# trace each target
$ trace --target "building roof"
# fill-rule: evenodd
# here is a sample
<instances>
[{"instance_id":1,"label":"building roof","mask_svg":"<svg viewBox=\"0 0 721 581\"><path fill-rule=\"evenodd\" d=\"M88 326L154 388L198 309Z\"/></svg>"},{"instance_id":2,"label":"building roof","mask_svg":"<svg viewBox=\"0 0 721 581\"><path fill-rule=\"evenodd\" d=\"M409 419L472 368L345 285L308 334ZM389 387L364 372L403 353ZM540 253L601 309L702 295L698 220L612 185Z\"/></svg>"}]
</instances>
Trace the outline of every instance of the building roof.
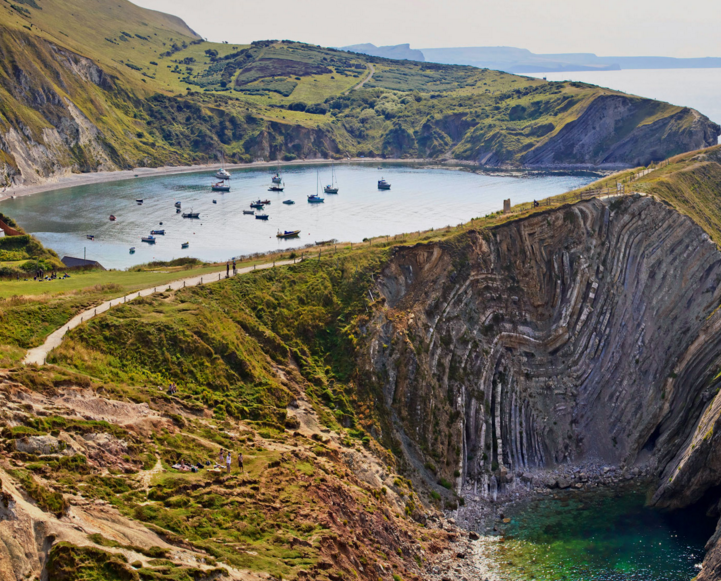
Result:
<instances>
[{"instance_id":1,"label":"building roof","mask_svg":"<svg viewBox=\"0 0 721 581\"><path fill-rule=\"evenodd\" d=\"M72 257L68 256L64 256L61 260L64 265L68 268L75 268L86 267L99 268L105 271L105 269L101 264L96 261Z\"/></svg>"}]
</instances>

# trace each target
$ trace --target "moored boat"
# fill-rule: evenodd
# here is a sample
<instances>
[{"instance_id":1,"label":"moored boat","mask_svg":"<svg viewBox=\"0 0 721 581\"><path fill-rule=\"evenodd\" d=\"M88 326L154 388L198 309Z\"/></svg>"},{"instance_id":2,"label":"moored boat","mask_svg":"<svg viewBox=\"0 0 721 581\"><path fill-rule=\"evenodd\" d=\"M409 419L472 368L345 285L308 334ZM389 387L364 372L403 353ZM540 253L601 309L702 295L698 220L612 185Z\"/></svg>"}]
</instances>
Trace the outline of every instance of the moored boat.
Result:
<instances>
[{"instance_id":1,"label":"moored boat","mask_svg":"<svg viewBox=\"0 0 721 581\"><path fill-rule=\"evenodd\" d=\"M282 203L286 205L291 205L295 204L294 200L290 199L286 199L288 200L284 200Z\"/></svg>"},{"instance_id":2,"label":"moored boat","mask_svg":"<svg viewBox=\"0 0 721 581\"><path fill-rule=\"evenodd\" d=\"M382 179L378 181L378 189L381 190L389 190L391 189L391 185L386 180L382 178Z\"/></svg>"},{"instance_id":3,"label":"moored boat","mask_svg":"<svg viewBox=\"0 0 721 581\"><path fill-rule=\"evenodd\" d=\"M185 242L181 244L181 248L183 249L187 249L189 246L189 242Z\"/></svg>"},{"instance_id":4,"label":"moored boat","mask_svg":"<svg viewBox=\"0 0 721 581\"><path fill-rule=\"evenodd\" d=\"M213 199L215 200L212 200L213 205L214 204L217 204L217 200Z\"/></svg>"},{"instance_id":5,"label":"moored boat","mask_svg":"<svg viewBox=\"0 0 721 581\"><path fill-rule=\"evenodd\" d=\"M137 249L133 246L134 247L130 247L129 252L130 254L134 254L136 250Z\"/></svg>"},{"instance_id":6,"label":"moored boat","mask_svg":"<svg viewBox=\"0 0 721 581\"><path fill-rule=\"evenodd\" d=\"M243 214L246 215L254 215L254 210L243 210ZM262 204L261 207L262 209Z\"/></svg>"},{"instance_id":7,"label":"moored boat","mask_svg":"<svg viewBox=\"0 0 721 581\"><path fill-rule=\"evenodd\" d=\"M331 168L331 184L324 186L324 193L329 194L338 194L339 189L335 181L334 167L332 163Z\"/></svg>"},{"instance_id":8,"label":"moored boat","mask_svg":"<svg viewBox=\"0 0 721 581\"><path fill-rule=\"evenodd\" d=\"M300 230L295 230L293 231L283 231L285 232L278 231L277 234L277 238L287 239L290 238L298 237L300 233Z\"/></svg>"},{"instance_id":9,"label":"moored boat","mask_svg":"<svg viewBox=\"0 0 721 581\"><path fill-rule=\"evenodd\" d=\"M264 206L262 203L258 202L254 202L250 204L250 207L255 209L262 210Z\"/></svg>"},{"instance_id":10,"label":"moored boat","mask_svg":"<svg viewBox=\"0 0 721 581\"><path fill-rule=\"evenodd\" d=\"M256 219L261 220L266 220L266 222L269 218L270 217L266 214L256 214L255 217Z\"/></svg>"},{"instance_id":11,"label":"moored boat","mask_svg":"<svg viewBox=\"0 0 721 581\"><path fill-rule=\"evenodd\" d=\"M232 177L231 176L225 169L221 168L216 172L215 177L222 180L228 180Z\"/></svg>"},{"instance_id":12,"label":"moored boat","mask_svg":"<svg viewBox=\"0 0 721 581\"><path fill-rule=\"evenodd\" d=\"M135 200L138 205L142 205L143 203L143 199L137 199Z\"/></svg>"},{"instance_id":13,"label":"moored boat","mask_svg":"<svg viewBox=\"0 0 721 581\"><path fill-rule=\"evenodd\" d=\"M86 234L86 238L89 240L93 241L95 239L95 235L88 234L87 236Z\"/></svg>"},{"instance_id":14,"label":"moored boat","mask_svg":"<svg viewBox=\"0 0 721 581\"><path fill-rule=\"evenodd\" d=\"M176 214L179 213L181 213L181 208L179 207L177 208L176 209Z\"/></svg>"},{"instance_id":15,"label":"moored boat","mask_svg":"<svg viewBox=\"0 0 721 581\"><path fill-rule=\"evenodd\" d=\"M265 205L270 205L271 203L271 201L270 200L266 200L260 201L259 199L259 203L261 203Z\"/></svg>"},{"instance_id":16,"label":"moored boat","mask_svg":"<svg viewBox=\"0 0 721 581\"><path fill-rule=\"evenodd\" d=\"M116 221L116 216L112 215L110 215L109 218L110 221Z\"/></svg>"},{"instance_id":17,"label":"moored boat","mask_svg":"<svg viewBox=\"0 0 721 581\"><path fill-rule=\"evenodd\" d=\"M317 169L316 194L311 195L307 196L307 202L315 204L324 202L324 198L320 197L319 192L320 182L319 173Z\"/></svg>"},{"instance_id":18,"label":"moored boat","mask_svg":"<svg viewBox=\"0 0 721 581\"><path fill-rule=\"evenodd\" d=\"M185 213L187 212L182 213L182 217L185 218L191 218L195 219L199 218L199 212L191 212L193 211Z\"/></svg>"},{"instance_id":19,"label":"moored boat","mask_svg":"<svg viewBox=\"0 0 721 581\"><path fill-rule=\"evenodd\" d=\"M165 230L163 229L159 229L161 230L151 230L150 234L153 235L165 235Z\"/></svg>"},{"instance_id":20,"label":"moored boat","mask_svg":"<svg viewBox=\"0 0 721 581\"><path fill-rule=\"evenodd\" d=\"M279 185L271 185L268 189L268 191L275 192L282 192L284 191L284 187Z\"/></svg>"},{"instance_id":21,"label":"moored boat","mask_svg":"<svg viewBox=\"0 0 721 581\"><path fill-rule=\"evenodd\" d=\"M176 201L174 205L175 205L176 208L181 208L181 203L180 201Z\"/></svg>"},{"instance_id":22,"label":"moored boat","mask_svg":"<svg viewBox=\"0 0 721 581\"><path fill-rule=\"evenodd\" d=\"M229 192L230 190L230 186L225 184L221 181L216 183L211 186L211 190L213 191L220 192Z\"/></svg>"},{"instance_id":23,"label":"moored boat","mask_svg":"<svg viewBox=\"0 0 721 581\"><path fill-rule=\"evenodd\" d=\"M141 241L144 242L148 243L153 244L157 241L156 240L154 236L150 235L151 236L141 237Z\"/></svg>"}]
</instances>

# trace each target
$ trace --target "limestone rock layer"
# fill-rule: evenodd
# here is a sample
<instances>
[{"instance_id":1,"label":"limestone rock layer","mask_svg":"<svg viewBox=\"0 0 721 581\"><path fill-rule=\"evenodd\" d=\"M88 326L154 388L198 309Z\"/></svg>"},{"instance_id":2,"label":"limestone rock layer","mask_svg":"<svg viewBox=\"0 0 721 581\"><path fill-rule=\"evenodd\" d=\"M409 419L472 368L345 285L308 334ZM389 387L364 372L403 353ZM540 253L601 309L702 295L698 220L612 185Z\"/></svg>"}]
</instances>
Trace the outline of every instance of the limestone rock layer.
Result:
<instances>
[{"instance_id":1,"label":"limestone rock layer","mask_svg":"<svg viewBox=\"0 0 721 581\"><path fill-rule=\"evenodd\" d=\"M486 487L507 481L527 469L596 460L619 466L647 465L661 474L683 461L684 442L699 438L699 420L710 427L716 419L714 403L721 352L721 316L717 310L721 296L721 254L703 230L688 218L652 198L639 196L612 200L593 200L535 215L480 233L472 232L453 242L397 250L377 283L386 307L377 315L371 347L364 363L378 383L410 460L431 479L444 478L459 485L472 480ZM679 507L697 500L713 483L714 473L702 478L695 493L677 502ZM678 498L678 491L670 490L667 497ZM666 497L661 489L657 502Z\"/></svg>"}]
</instances>

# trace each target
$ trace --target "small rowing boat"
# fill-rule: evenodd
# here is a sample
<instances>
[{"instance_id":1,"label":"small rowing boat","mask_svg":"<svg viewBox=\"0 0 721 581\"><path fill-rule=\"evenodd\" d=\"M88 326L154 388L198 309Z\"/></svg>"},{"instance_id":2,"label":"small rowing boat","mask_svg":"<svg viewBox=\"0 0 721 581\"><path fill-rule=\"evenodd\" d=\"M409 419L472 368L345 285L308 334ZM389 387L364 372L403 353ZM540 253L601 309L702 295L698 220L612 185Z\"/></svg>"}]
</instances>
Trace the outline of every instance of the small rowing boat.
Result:
<instances>
[{"instance_id":1,"label":"small rowing boat","mask_svg":"<svg viewBox=\"0 0 721 581\"><path fill-rule=\"evenodd\" d=\"M190 211L192 212L182 213L182 217L185 218L199 219L199 212L194 212Z\"/></svg>"},{"instance_id":2,"label":"small rowing boat","mask_svg":"<svg viewBox=\"0 0 721 581\"><path fill-rule=\"evenodd\" d=\"M256 213L255 218L259 220L263 220L267 221L269 218L270 217L266 214L257 214Z\"/></svg>"},{"instance_id":3,"label":"small rowing boat","mask_svg":"<svg viewBox=\"0 0 721 581\"><path fill-rule=\"evenodd\" d=\"M135 200L138 205L142 205L143 203L143 199L137 199Z\"/></svg>"},{"instance_id":4,"label":"small rowing boat","mask_svg":"<svg viewBox=\"0 0 721 581\"><path fill-rule=\"evenodd\" d=\"M114 222L115 220L116 222L116 216L112 215L110 215L109 218L109 220Z\"/></svg>"},{"instance_id":5,"label":"small rowing boat","mask_svg":"<svg viewBox=\"0 0 721 581\"><path fill-rule=\"evenodd\" d=\"M287 239L292 238L298 237L300 233L300 230L296 230L294 231L286 231L282 232L278 231L277 234L277 238Z\"/></svg>"},{"instance_id":6,"label":"small rowing boat","mask_svg":"<svg viewBox=\"0 0 721 581\"><path fill-rule=\"evenodd\" d=\"M243 214L246 215L254 215L254 210L243 210ZM261 207L262 209L262 206Z\"/></svg>"},{"instance_id":7,"label":"small rowing boat","mask_svg":"<svg viewBox=\"0 0 721 581\"><path fill-rule=\"evenodd\" d=\"M159 230L153 230L149 233L152 235L165 235L165 230L163 229Z\"/></svg>"},{"instance_id":8,"label":"small rowing boat","mask_svg":"<svg viewBox=\"0 0 721 581\"><path fill-rule=\"evenodd\" d=\"M190 248L189 247L189 242L185 242L181 244L181 248L184 249Z\"/></svg>"},{"instance_id":9,"label":"small rowing boat","mask_svg":"<svg viewBox=\"0 0 721 581\"><path fill-rule=\"evenodd\" d=\"M151 236L141 237L141 241L144 242L151 244L155 244L156 240L154 236L150 235Z\"/></svg>"},{"instance_id":10,"label":"small rowing boat","mask_svg":"<svg viewBox=\"0 0 721 581\"><path fill-rule=\"evenodd\" d=\"M284 200L282 203L286 205L292 205L296 203L293 200L289 199L288 200Z\"/></svg>"}]
</instances>

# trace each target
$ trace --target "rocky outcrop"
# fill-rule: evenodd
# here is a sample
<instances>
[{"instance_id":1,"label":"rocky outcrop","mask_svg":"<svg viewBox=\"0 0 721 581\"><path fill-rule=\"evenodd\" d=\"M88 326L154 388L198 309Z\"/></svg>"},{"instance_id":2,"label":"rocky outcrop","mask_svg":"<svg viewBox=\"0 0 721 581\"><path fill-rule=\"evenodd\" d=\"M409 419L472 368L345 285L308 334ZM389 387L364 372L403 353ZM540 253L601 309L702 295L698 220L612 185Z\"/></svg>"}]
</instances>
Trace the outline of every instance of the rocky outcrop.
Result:
<instances>
[{"instance_id":1,"label":"rocky outcrop","mask_svg":"<svg viewBox=\"0 0 721 581\"><path fill-rule=\"evenodd\" d=\"M637 466L661 476L655 501L661 506L686 507L705 498L721 480L718 440L721 405L717 399L721 358L721 253L700 227L686 217L647 196L611 200L593 200L515 221L482 233L471 232L452 243L424 245L397 250L376 284L385 306L377 315L363 364L379 386L406 454L429 481L447 479L459 489L463 483L475 482L485 495L529 470L596 461L625 468Z\"/></svg>"},{"instance_id":2,"label":"rocky outcrop","mask_svg":"<svg viewBox=\"0 0 721 581\"><path fill-rule=\"evenodd\" d=\"M595 200L501 226L484 235L469 233L461 250L440 246L420 247L398 252L377 284L389 307L377 322L378 334L368 362L382 382L384 397L402 425L428 457L445 460L438 468L442 476L476 480L514 470L596 459L621 465L652 461L665 466L715 392L721 320L715 309L721 297L721 255L705 233L692 221L650 198L637 197L608 203Z\"/></svg>"},{"instance_id":3,"label":"rocky outcrop","mask_svg":"<svg viewBox=\"0 0 721 581\"><path fill-rule=\"evenodd\" d=\"M720 127L693 109L684 108L675 113L646 124L638 124L633 121L640 115L648 116L660 103L623 95L605 95L595 98L577 120L572 121L522 157L523 164L530 167L563 165L574 166L642 166L665 159L676 154L716 145L721 131Z\"/></svg>"},{"instance_id":4,"label":"rocky outcrop","mask_svg":"<svg viewBox=\"0 0 721 581\"><path fill-rule=\"evenodd\" d=\"M35 183L58 174L118 169L129 165L109 142L120 137L90 118L116 122L109 100L118 95L116 80L90 59L34 36L16 31L3 30L0 40L0 86L5 92L0 110L0 153L0 185Z\"/></svg>"}]
</instances>

